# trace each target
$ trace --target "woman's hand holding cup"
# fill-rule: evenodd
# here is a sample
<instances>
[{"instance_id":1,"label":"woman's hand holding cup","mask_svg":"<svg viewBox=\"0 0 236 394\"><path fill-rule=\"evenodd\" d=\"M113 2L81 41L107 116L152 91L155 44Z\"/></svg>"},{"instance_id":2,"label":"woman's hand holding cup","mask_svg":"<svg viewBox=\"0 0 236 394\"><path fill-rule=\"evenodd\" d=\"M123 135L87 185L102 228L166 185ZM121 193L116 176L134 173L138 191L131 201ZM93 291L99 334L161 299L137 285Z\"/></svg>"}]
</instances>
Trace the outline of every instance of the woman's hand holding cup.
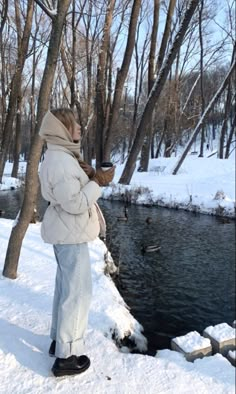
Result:
<instances>
[{"instance_id":1,"label":"woman's hand holding cup","mask_svg":"<svg viewBox=\"0 0 236 394\"><path fill-rule=\"evenodd\" d=\"M91 179L99 184L99 186L105 186L107 185L113 180L115 171L115 166L113 166L113 164L109 162L103 162L100 168L96 170L96 173L92 179Z\"/></svg>"}]
</instances>

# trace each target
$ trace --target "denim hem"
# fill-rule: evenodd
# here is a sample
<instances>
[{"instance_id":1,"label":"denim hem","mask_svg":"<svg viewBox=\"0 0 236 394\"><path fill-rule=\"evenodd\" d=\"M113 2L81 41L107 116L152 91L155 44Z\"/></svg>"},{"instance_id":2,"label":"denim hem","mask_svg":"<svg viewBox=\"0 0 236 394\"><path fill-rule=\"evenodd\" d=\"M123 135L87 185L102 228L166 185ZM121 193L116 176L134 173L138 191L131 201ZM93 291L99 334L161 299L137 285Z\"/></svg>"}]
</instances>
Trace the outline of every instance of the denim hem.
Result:
<instances>
[{"instance_id":1,"label":"denim hem","mask_svg":"<svg viewBox=\"0 0 236 394\"><path fill-rule=\"evenodd\" d=\"M85 348L83 339L80 339L75 341L66 343L56 342L56 345L55 356L59 358L67 358L73 355L78 356L84 354Z\"/></svg>"}]
</instances>

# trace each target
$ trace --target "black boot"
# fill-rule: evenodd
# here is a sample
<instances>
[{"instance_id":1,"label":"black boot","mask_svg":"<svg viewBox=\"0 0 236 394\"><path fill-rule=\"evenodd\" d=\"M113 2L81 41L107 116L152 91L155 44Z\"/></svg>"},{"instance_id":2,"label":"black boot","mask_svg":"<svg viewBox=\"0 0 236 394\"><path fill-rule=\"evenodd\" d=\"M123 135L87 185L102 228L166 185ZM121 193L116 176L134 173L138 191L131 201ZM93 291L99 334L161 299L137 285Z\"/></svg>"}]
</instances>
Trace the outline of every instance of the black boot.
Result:
<instances>
[{"instance_id":1,"label":"black boot","mask_svg":"<svg viewBox=\"0 0 236 394\"><path fill-rule=\"evenodd\" d=\"M57 358L54 363L52 370L53 374L57 377L60 377L66 375L74 375L79 374L83 372L88 369L90 365L90 361L88 357L84 355L78 357L74 355L71 356L65 359L61 358Z\"/></svg>"},{"instance_id":2,"label":"black boot","mask_svg":"<svg viewBox=\"0 0 236 394\"><path fill-rule=\"evenodd\" d=\"M53 340L50 346L49 350L49 354L51 357L55 356L56 341L54 340Z\"/></svg>"}]
</instances>

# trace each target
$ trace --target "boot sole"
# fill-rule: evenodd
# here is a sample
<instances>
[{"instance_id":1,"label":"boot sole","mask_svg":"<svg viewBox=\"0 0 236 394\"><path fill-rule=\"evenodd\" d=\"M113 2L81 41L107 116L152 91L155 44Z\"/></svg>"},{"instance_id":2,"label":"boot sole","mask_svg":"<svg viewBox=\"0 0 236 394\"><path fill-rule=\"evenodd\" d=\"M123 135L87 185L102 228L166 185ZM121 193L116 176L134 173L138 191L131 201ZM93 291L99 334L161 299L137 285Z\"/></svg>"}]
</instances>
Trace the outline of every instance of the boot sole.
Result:
<instances>
[{"instance_id":1,"label":"boot sole","mask_svg":"<svg viewBox=\"0 0 236 394\"><path fill-rule=\"evenodd\" d=\"M68 369L60 370L53 368L51 370L55 377L59 377L71 375L77 375L81 373L86 371L90 366L90 360L89 362L79 369Z\"/></svg>"}]
</instances>

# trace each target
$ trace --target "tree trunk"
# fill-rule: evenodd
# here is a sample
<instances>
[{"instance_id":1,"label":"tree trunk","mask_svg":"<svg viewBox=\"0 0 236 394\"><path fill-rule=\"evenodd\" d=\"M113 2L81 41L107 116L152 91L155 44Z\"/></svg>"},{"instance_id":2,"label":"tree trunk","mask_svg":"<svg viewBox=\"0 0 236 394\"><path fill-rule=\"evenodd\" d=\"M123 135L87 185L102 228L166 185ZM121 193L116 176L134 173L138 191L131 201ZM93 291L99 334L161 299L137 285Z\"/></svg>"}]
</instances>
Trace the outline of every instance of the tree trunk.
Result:
<instances>
[{"instance_id":1,"label":"tree trunk","mask_svg":"<svg viewBox=\"0 0 236 394\"><path fill-rule=\"evenodd\" d=\"M12 177L17 178L18 174L19 161L21 148L21 140L22 136L21 129L21 112L22 102L22 98L21 91L19 95L18 94L17 106L16 125L15 137L14 146L13 161L13 166L11 175Z\"/></svg>"},{"instance_id":2,"label":"tree trunk","mask_svg":"<svg viewBox=\"0 0 236 394\"><path fill-rule=\"evenodd\" d=\"M149 57L148 76L148 94L150 94L152 88L155 80L155 58L157 39L159 16L160 0L154 0L154 1L153 24L151 38ZM153 131L153 114L149 129L147 131L146 138L144 139L144 143L142 148L140 164L142 171L147 171L148 169L151 144Z\"/></svg>"},{"instance_id":3,"label":"tree trunk","mask_svg":"<svg viewBox=\"0 0 236 394\"><path fill-rule=\"evenodd\" d=\"M231 66L224 80L215 94L206 108L199 121L194 131L192 136L185 149L181 157L173 171L173 175L176 175L183 162L187 155L200 129L201 129L202 123L213 107L216 102L219 98L226 87L231 76L235 71L236 67L235 68L236 65L235 60L234 62Z\"/></svg>"},{"instance_id":4,"label":"tree trunk","mask_svg":"<svg viewBox=\"0 0 236 394\"><path fill-rule=\"evenodd\" d=\"M224 147L225 139L227 128L227 122L229 121L229 117L231 104L231 86L230 79L228 83L227 98L226 96L225 110L224 117L221 129L220 137L219 146L218 158L223 159L224 157Z\"/></svg>"},{"instance_id":5,"label":"tree trunk","mask_svg":"<svg viewBox=\"0 0 236 394\"><path fill-rule=\"evenodd\" d=\"M228 88L226 101L225 108L224 118L221 130L220 141L219 149L219 153L218 157L222 159L223 159L224 155L224 142L226 133L228 117L229 117L231 104L232 88L230 79L229 78L228 84ZM234 45L234 47L231 60L231 64L235 61L236 51L236 45ZM234 99L235 101L235 96Z\"/></svg>"},{"instance_id":6,"label":"tree trunk","mask_svg":"<svg viewBox=\"0 0 236 394\"><path fill-rule=\"evenodd\" d=\"M129 184L133 174L135 168L137 157L141 148L145 134L147 128L148 128L151 117L155 106L159 98L167 78L172 65L174 61L182 43L192 17L198 4L198 0L192 0L189 5L188 9L187 9L182 23L177 34L171 49L167 58L160 71L150 94L143 113L137 132L136 137L129 156L126 165L119 181L119 183L125 184Z\"/></svg>"},{"instance_id":7,"label":"tree trunk","mask_svg":"<svg viewBox=\"0 0 236 394\"><path fill-rule=\"evenodd\" d=\"M49 106L50 98L57 61L61 39L62 30L67 11L70 4L71 0L59 0L57 14L52 21L52 28L45 67L39 93L37 119L36 131L31 148L26 174L26 181L24 199L23 204L17 223L12 230L8 245L4 267L3 275L14 280L17 276L17 268L23 239L33 214L33 210L37 202L38 184L38 165L41 154L42 146L42 141L38 134L43 117Z\"/></svg>"},{"instance_id":8,"label":"tree trunk","mask_svg":"<svg viewBox=\"0 0 236 394\"><path fill-rule=\"evenodd\" d=\"M203 45L202 24L202 19L204 3L204 0L201 0L200 4L199 15L199 31L200 51L200 79L201 99L201 116L204 112L205 108L204 85L204 75L203 58L204 54ZM203 157L204 156L204 152L205 132L205 127L204 122L201 127L201 135L200 150L199 157Z\"/></svg>"},{"instance_id":9,"label":"tree trunk","mask_svg":"<svg viewBox=\"0 0 236 394\"><path fill-rule=\"evenodd\" d=\"M96 98L96 116L97 120L96 133L96 168L100 167L102 162L104 158L104 135L105 115L106 93L106 72L107 56L109 45L110 35L110 31L113 15L115 0L110 0L107 8L106 19L105 18L101 49L100 47L99 60L97 70Z\"/></svg>"},{"instance_id":10,"label":"tree trunk","mask_svg":"<svg viewBox=\"0 0 236 394\"><path fill-rule=\"evenodd\" d=\"M0 147L2 142L3 126L5 124L6 108L6 88L5 69L6 65L5 56L5 46L3 43L3 31L5 24L7 20L8 8L8 0L4 0L2 6L0 30L0 46L1 68L0 72L1 84L1 89L0 106L1 116L0 137Z\"/></svg>"},{"instance_id":11,"label":"tree trunk","mask_svg":"<svg viewBox=\"0 0 236 394\"><path fill-rule=\"evenodd\" d=\"M160 140L157 147L155 155L155 158L158 158L160 153L162 143L164 139L164 135L165 133L163 130L163 133L161 135Z\"/></svg>"},{"instance_id":12,"label":"tree trunk","mask_svg":"<svg viewBox=\"0 0 236 394\"><path fill-rule=\"evenodd\" d=\"M231 127L229 135L226 146L225 157L225 159L228 159L230 154L230 147L233 137L234 133L235 135L236 123L236 113L235 113L233 121Z\"/></svg>"},{"instance_id":13,"label":"tree trunk","mask_svg":"<svg viewBox=\"0 0 236 394\"><path fill-rule=\"evenodd\" d=\"M0 153L0 183L1 183L6 160L8 152L12 134L12 128L16 110L16 106L18 94L21 88L21 77L27 53L32 24L33 10L34 3L33 0L29 0L28 3L26 20L22 37L18 47L18 57L16 66L16 70L11 82L10 96L9 100L8 109L6 120L3 131L3 136ZM20 5L16 5L16 8Z\"/></svg>"},{"instance_id":14,"label":"tree trunk","mask_svg":"<svg viewBox=\"0 0 236 394\"><path fill-rule=\"evenodd\" d=\"M110 155L112 144L112 134L119 115L119 109L124 85L128 72L131 61L132 56L135 42L136 29L140 8L141 4L141 0L134 0L131 15L127 43L123 60L121 68L117 74L116 83L114 93L114 97L112 106L110 119L109 126L106 137L104 149L104 160L110 160Z\"/></svg>"},{"instance_id":15,"label":"tree trunk","mask_svg":"<svg viewBox=\"0 0 236 394\"><path fill-rule=\"evenodd\" d=\"M158 56L156 68L156 72L158 73L162 66L166 51L168 39L170 34L171 28L171 24L173 16L176 0L170 0L168 9L165 27L162 40L161 45Z\"/></svg>"}]
</instances>

